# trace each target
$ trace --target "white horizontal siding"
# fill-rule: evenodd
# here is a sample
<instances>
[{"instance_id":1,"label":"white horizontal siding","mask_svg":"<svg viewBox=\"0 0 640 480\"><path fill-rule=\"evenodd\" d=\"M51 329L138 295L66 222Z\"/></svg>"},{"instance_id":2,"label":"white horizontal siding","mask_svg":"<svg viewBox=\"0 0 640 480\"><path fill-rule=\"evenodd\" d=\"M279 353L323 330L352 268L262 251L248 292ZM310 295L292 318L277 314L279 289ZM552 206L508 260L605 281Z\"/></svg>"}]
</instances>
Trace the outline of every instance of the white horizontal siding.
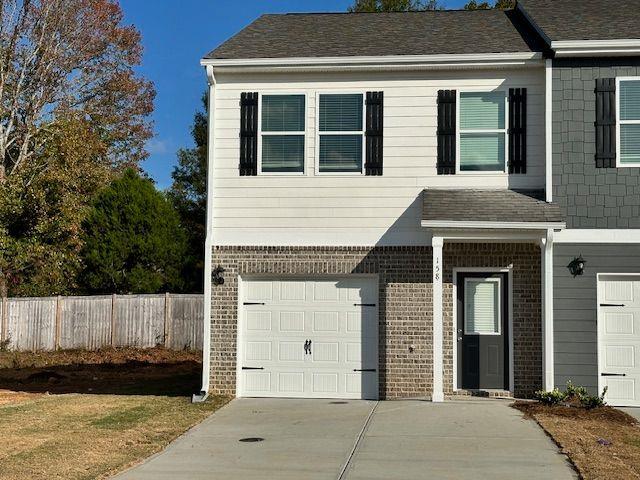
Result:
<instances>
[{"instance_id":1,"label":"white horizontal siding","mask_svg":"<svg viewBox=\"0 0 640 480\"><path fill-rule=\"evenodd\" d=\"M421 191L428 187L471 188L544 188L544 69L441 71L414 73L363 74L347 73L221 75L217 77L215 120L215 138L213 234L216 245L417 245L430 243L429 235L419 225L421 213ZM478 90L507 89L511 87L524 87L528 89L527 175L479 174L437 175L437 93L439 89ZM332 91L384 91L384 175L380 177L316 175L316 93ZM247 91L267 93L303 93L307 94L306 157L304 175L240 177L238 173L239 151L240 94Z\"/></svg>"}]
</instances>

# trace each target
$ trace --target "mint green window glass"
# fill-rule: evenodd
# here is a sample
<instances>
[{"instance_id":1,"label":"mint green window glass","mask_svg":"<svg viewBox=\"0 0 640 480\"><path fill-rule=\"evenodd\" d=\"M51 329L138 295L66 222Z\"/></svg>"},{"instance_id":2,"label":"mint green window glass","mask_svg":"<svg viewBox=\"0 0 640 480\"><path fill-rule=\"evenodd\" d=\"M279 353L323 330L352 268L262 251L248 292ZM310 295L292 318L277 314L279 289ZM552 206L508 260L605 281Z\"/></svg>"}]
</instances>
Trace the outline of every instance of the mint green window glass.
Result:
<instances>
[{"instance_id":1,"label":"mint green window glass","mask_svg":"<svg viewBox=\"0 0 640 480\"><path fill-rule=\"evenodd\" d=\"M363 94L321 94L319 98L319 172L324 173L362 173L363 137Z\"/></svg>"},{"instance_id":2,"label":"mint green window glass","mask_svg":"<svg viewBox=\"0 0 640 480\"><path fill-rule=\"evenodd\" d=\"M620 115L620 165L640 163L640 81L620 81L619 101Z\"/></svg>"},{"instance_id":3,"label":"mint green window glass","mask_svg":"<svg viewBox=\"0 0 640 480\"><path fill-rule=\"evenodd\" d=\"M304 173L305 127L305 95L262 95L261 111L262 149L261 171L267 173Z\"/></svg>"},{"instance_id":4,"label":"mint green window glass","mask_svg":"<svg viewBox=\"0 0 640 480\"><path fill-rule=\"evenodd\" d=\"M506 124L506 97L504 92L460 92L460 117L459 123L460 133L460 171L492 171L501 172L505 170Z\"/></svg>"}]
</instances>

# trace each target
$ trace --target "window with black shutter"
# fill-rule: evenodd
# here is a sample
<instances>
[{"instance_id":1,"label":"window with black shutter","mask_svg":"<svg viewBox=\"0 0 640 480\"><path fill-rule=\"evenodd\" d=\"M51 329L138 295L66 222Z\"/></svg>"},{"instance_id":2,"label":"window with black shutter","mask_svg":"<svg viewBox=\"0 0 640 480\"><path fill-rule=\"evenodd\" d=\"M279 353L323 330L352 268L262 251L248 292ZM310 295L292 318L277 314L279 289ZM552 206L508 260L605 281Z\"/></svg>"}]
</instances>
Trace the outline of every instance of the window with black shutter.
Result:
<instances>
[{"instance_id":1,"label":"window with black shutter","mask_svg":"<svg viewBox=\"0 0 640 480\"><path fill-rule=\"evenodd\" d=\"M257 175L258 141L258 92L245 92L241 94L240 107L241 111L240 120L240 160L239 171L241 176L253 176Z\"/></svg>"},{"instance_id":2,"label":"window with black shutter","mask_svg":"<svg viewBox=\"0 0 640 480\"><path fill-rule=\"evenodd\" d=\"M527 92L526 88L510 88L509 94L509 174L526 174L526 154L527 150L526 139L527 97Z\"/></svg>"},{"instance_id":3,"label":"window with black shutter","mask_svg":"<svg viewBox=\"0 0 640 480\"><path fill-rule=\"evenodd\" d=\"M440 175L451 174L455 174L456 170L456 90L440 90L438 93L438 113L437 146L437 173Z\"/></svg>"},{"instance_id":4,"label":"window with black shutter","mask_svg":"<svg viewBox=\"0 0 640 480\"><path fill-rule=\"evenodd\" d=\"M615 106L616 85L615 78L605 78L596 80L595 94L596 100L596 119L595 123L596 135L596 150L595 159L597 168L612 168L616 166L616 104Z\"/></svg>"},{"instance_id":5,"label":"window with black shutter","mask_svg":"<svg viewBox=\"0 0 640 480\"><path fill-rule=\"evenodd\" d=\"M371 176L381 176L383 173L383 116L383 92L367 92L366 97L366 151L365 174Z\"/></svg>"}]
</instances>

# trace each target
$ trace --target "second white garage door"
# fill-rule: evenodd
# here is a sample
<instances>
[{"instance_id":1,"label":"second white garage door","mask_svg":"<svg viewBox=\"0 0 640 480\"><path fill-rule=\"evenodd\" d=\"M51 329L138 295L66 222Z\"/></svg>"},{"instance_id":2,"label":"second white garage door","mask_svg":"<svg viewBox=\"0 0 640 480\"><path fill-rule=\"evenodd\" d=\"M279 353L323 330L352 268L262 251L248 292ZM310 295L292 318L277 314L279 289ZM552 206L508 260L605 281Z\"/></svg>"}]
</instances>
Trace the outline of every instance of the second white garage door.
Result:
<instances>
[{"instance_id":1,"label":"second white garage door","mask_svg":"<svg viewBox=\"0 0 640 480\"><path fill-rule=\"evenodd\" d=\"M599 282L599 315L598 319L600 391L605 385L608 389L606 401L612 405L623 406L640 406L640 277L634 276L603 276Z\"/></svg>"},{"instance_id":2,"label":"second white garage door","mask_svg":"<svg viewBox=\"0 0 640 480\"><path fill-rule=\"evenodd\" d=\"M304 279L276 279L243 281L240 288L241 302L239 315L238 396L272 397L376 399L378 395L378 302L376 278L354 277L310 280Z\"/></svg>"}]
</instances>

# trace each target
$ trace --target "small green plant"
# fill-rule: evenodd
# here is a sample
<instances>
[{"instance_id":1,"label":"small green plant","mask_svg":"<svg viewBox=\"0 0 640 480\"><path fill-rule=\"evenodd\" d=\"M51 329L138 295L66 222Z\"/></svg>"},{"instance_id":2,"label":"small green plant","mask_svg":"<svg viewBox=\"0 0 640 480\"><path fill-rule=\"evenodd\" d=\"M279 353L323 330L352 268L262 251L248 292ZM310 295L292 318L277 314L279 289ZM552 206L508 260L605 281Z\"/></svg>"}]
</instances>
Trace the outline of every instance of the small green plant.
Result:
<instances>
[{"instance_id":1,"label":"small green plant","mask_svg":"<svg viewBox=\"0 0 640 480\"><path fill-rule=\"evenodd\" d=\"M563 401L566 397L566 393L565 393L555 387L552 391L538 391L534 393L534 398L544 405L556 405Z\"/></svg>"},{"instance_id":2,"label":"small green plant","mask_svg":"<svg viewBox=\"0 0 640 480\"><path fill-rule=\"evenodd\" d=\"M608 387L605 386L603 390L601 395L585 395L580 398L580 402L582 406L586 409L592 409L602 407L606 405L604 398L606 394Z\"/></svg>"},{"instance_id":3,"label":"small green plant","mask_svg":"<svg viewBox=\"0 0 640 480\"><path fill-rule=\"evenodd\" d=\"M4 340L0 341L0 352L8 352L10 347L11 339L10 337Z\"/></svg>"},{"instance_id":4,"label":"small green plant","mask_svg":"<svg viewBox=\"0 0 640 480\"><path fill-rule=\"evenodd\" d=\"M573 385L572 381L570 379L566 385L566 396L575 398L579 400L588 395L588 393L585 387Z\"/></svg>"}]
</instances>

